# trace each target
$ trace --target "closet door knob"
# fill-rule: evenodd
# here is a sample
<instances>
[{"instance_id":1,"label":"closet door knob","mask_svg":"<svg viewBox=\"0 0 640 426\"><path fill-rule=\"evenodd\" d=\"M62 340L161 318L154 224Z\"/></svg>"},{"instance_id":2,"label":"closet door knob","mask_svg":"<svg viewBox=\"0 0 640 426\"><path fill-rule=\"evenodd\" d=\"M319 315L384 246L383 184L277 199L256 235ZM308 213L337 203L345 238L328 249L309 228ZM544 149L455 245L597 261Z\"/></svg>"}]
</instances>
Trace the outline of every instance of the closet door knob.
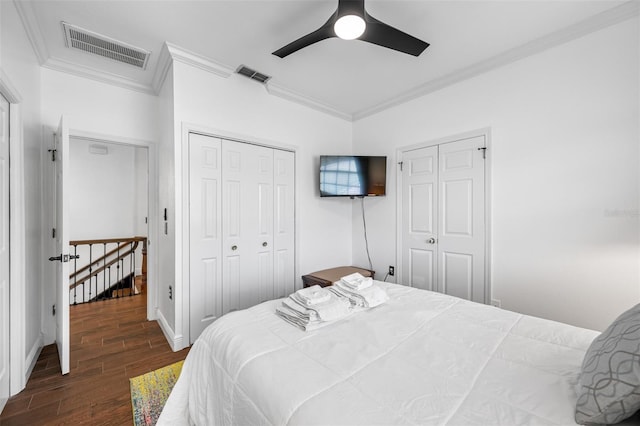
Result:
<instances>
[{"instance_id":1,"label":"closet door knob","mask_svg":"<svg viewBox=\"0 0 640 426\"><path fill-rule=\"evenodd\" d=\"M262 243L263 248L264 247L267 247L268 243L266 241Z\"/></svg>"},{"instance_id":2,"label":"closet door knob","mask_svg":"<svg viewBox=\"0 0 640 426\"><path fill-rule=\"evenodd\" d=\"M235 249L236 251L238 247L237 246L237 245L233 245L231 248L231 250L235 251Z\"/></svg>"},{"instance_id":3,"label":"closet door knob","mask_svg":"<svg viewBox=\"0 0 640 426\"><path fill-rule=\"evenodd\" d=\"M428 244L434 244L436 243L436 239L432 237L433 238L429 238L427 241Z\"/></svg>"}]
</instances>

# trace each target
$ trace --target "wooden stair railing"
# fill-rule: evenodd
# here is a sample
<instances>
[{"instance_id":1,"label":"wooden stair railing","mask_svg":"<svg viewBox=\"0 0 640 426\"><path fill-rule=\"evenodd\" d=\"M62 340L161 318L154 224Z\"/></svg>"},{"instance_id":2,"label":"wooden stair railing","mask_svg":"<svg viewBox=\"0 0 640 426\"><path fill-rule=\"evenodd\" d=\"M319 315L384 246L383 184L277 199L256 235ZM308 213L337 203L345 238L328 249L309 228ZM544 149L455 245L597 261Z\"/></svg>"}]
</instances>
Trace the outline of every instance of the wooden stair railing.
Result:
<instances>
[{"instance_id":1,"label":"wooden stair railing","mask_svg":"<svg viewBox=\"0 0 640 426\"><path fill-rule=\"evenodd\" d=\"M74 292L74 297L73 304L77 304L76 297L76 287L83 286L82 291L82 299L81 303L92 301L91 282L96 277L96 298L98 291L98 275L109 273L109 281L108 290L114 285L111 281L111 268L114 264L118 270L118 275L116 278L119 282L125 279L125 275L123 271L119 271L120 265L128 256L131 256L130 262L131 272L131 280L133 281L135 258L135 252L140 242L142 242L142 280L146 285L146 271L147 237L138 237L85 240L74 240L69 242L72 247L76 255L78 246L89 246L89 263L71 273L69 277L70 282L69 290ZM103 252L101 256L95 259L92 258L92 250L95 245L103 245ZM85 300L84 289L84 285L89 281L89 300ZM106 275L103 275L103 293L107 290ZM117 244L117 246L107 252L107 244Z\"/></svg>"}]
</instances>

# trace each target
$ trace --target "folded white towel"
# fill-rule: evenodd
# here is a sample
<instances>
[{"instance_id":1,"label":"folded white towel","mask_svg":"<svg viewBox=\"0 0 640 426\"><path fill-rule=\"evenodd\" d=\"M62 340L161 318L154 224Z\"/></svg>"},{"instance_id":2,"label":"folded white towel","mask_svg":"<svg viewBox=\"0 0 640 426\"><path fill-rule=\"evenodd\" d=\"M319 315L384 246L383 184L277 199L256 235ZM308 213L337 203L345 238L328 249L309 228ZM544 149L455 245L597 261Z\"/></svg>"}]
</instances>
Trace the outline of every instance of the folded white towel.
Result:
<instances>
[{"instance_id":1,"label":"folded white towel","mask_svg":"<svg viewBox=\"0 0 640 426\"><path fill-rule=\"evenodd\" d=\"M315 285L310 287L301 289L295 292L304 305L309 306L328 301L330 298L331 293L327 290L318 285Z\"/></svg>"},{"instance_id":2,"label":"folded white towel","mask_svg":"<svg viewBox=\"0 0 640 426\"><path fill-rule=\"evenodd\" d=\"M290 309L285 306L281 306L276 308L276 315L277 315L289 323L305 331L311 331L320 328L329 324L334 322L311 321L307 321L300 318L296 315L295 311Z\"/></svg>"},{"instance_id":3,"label":"folded white towel","mask_svg":"<svg viewBox=\"0 0 640 426\"><path fill-rule=\"evenodd\" d=\"M333 321L347 316L350 312L350 305L349 301L339 297L334 294L327 289L324 290L329 294L329 298L325 301L311 305L306 305L304 301L301 300L297 292L295 292L282 302L287 306L302 313L307 315L311 318L315 316L320 320L325 321ZM290 301L299 304L301 308L309 312L301 311L291 306Z\"/></svg>"},{"instance_id":4,"label":"folded white towel","mask_svg":"<svg viewBox=\"0 0 640 426\"><path fill-rule=\"evenodd\" d=\"M319 319L316 311L308 309L299 302L295 301L290 295L290 297L283 299L283 305L290 309L294 311L302 318L309 320L317 320Z\"/></svg>"},{"instance_id":5,"label":"folded white towel","mask_svg":"<svg viewBox=\"0 0 640 426\"><path fill-rule=\"evenodd\" d=\"M374 280L370 277L362 277L361 279L353 280L345 280L343 277L339 282L344 285L353 290L359 291L372 286Z\"/></svg>"},{"instance_id":6,"label":"folded white towel","mask_svg":"<svg viewBox=\"0 0 640 426\"><path fill-rule=\"evenodd\" d=\"M373 285L367 288L360 290L353 290L340 281L334 284L331 289L336 294L348 298L354 306L373 308L389 300L389 298L385 290L376 285Z\"/></svg>"}]
</instances>

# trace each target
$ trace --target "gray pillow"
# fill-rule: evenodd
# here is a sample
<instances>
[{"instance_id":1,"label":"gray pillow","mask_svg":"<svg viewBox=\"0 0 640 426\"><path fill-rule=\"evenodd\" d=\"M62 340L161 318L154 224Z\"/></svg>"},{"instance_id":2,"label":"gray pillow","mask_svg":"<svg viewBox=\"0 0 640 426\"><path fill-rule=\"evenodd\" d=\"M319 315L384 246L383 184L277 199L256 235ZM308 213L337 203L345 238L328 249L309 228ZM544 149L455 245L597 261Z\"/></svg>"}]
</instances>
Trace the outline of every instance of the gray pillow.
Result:
<instances>
[{"instance_id":1,"label":"gray pillow","mask_svg":"<svg viewBox=\"0 0 640 426\"><path fill-rule=\"evenodd\" d=\"M592 342L585 355L582 365L579 383L578 398L576 405L575 419L578 424L612 424L617 423L631 416L640 409L640 303L621 315L602 333Z\"/></svg>"}]
</instances>

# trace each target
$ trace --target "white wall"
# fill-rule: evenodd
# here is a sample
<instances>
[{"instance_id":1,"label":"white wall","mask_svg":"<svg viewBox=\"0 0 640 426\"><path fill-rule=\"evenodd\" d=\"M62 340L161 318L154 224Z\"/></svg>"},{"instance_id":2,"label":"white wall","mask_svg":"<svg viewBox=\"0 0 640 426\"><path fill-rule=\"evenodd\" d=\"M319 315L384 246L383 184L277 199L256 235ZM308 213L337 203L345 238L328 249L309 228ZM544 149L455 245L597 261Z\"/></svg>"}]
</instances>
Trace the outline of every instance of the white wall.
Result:
<instances>
[{"instance_id":1,"label":"white wall","mask_svg":"<svg viewBox=\"0 0 640 426\"><path fill-rule=\"evenodd\" d=\"M186 123L217 130L224 133L237 135L244 140L269 143L292 148L296 150L296 226L297 280L300 281L300 275L323 268L351 263L351 206L348 201L320 199L317 179L318 159L320 154L335 153L351 153L352 126L349 122L270 95L262 85L237 75L222 78L182 63L173 63L174 105L174 148L175 186L168 185L169 194L174 196L173 202L168 205L170 221L170 238L176 241L176 252L175 283L166 282L165 286L174 284L175 293L175 322L168 321L178 335L188 324L182 316L186 311L186 295L181 292L183 252L181 246L183 221L181 208L175 209L184 202L182 175L184 166L182 154L182 128ZM166 299L169 295L160 293L160 299ZM170 313L164 316L169 320Z\"/></svg>"},{"instance_id":2,"label":"white wall","mask_svg":"<svg viewBox=\"0 0 640 426\"><path fill-rule=\"evenodd\" d=\"M503 308L596 329L603 329L619 313L640 301L639 128L639 51L638 18L635 18L372 116L354 123L354 148L357 153L389 155L390 171L388 197L371 201L367 215L374 268L383 271L396 264L395 233L395 153L398 148L486 127L491 127L492 195L492 297L501 300ZM354 211L354 260L363 264L364 255L358 209Z\"/></svg>"},{"instance_id":3,"label":"white wall","mask_svg":"<svg viewBox=\"0 0 640 426\"><path fill-rule=\"evenodd\" d=\"M71 185L69 197L70 225L69 234L71 240L76 240L131 237L135 235L135 220L136 210L135 189L136 185L134 163L135 148L130 146L104 143L70 138L69 171ZM90 145L98 145L107 149L107 155L92 154L89 150Z\"/></svg>"},{"instance_id":4,"label":"white wall","mask_svg":"<svg viewBox=\"0 0 640 426\"><path fill-rule=\"evenodd\" d=\"M158 120L161 133L159 140L159 215L160 219L159 223L158 252L159 259L158 270L158 319L169 340L173 339L174 334L175 312L174 299L169 299L169 287L175 293L176 259L175 234L174 230L175 220L175 174L174 170L176 143L174 126L174 84L173 67L170 68L158 98ZM167 221L164 220L164 208L167 208Z\"/></svg>"},{"instance_id":5,"label":"white wall","mask_svg":"<svg viewBox=\"0 0 640 426\"><path fill-rule=\"evenodd\" d=\"M40 68L13 2L4 2L0 3L0 67L22 99L20 105L23 127L24 189L25 215L23 219L26 227L24 253L27 265L23 283L12 283L12 285L24 285L24 336L12 336L12 345L23 346L24 356L23 375L27 372L42 342L41 331L41 285L42 277L38 262L41 257L41 246L43 231L41 223L41 132L40 98L41 94L40 75ZM17 153L12 145L10 154L13 158ZM12 256L23 254L12 252Z\"/></svg>"},{"instance_id":6,"label":"white wall","mask_svg":"<svg viewBox=\"0 0 640 426\"><path fill-rule=\"evenodd\" d=\"M158 140L160 133L157 118L157 97L74 76L49 69L43 68L41 72L42 92L41 96L42 120L45 134L42 149L44 153L51 144L51 137L62 115L68 118L68 123L72 131L85 132L118 138L143 140L153 142ZM45 336L45 344L53 343L55 337L55 323L51 314L51 307L55 299L55 286L45 285L43 291L43 309ZM45 259L43 267L44 276L55 276L50 264Z\"/></svg>"}]
</instances>

